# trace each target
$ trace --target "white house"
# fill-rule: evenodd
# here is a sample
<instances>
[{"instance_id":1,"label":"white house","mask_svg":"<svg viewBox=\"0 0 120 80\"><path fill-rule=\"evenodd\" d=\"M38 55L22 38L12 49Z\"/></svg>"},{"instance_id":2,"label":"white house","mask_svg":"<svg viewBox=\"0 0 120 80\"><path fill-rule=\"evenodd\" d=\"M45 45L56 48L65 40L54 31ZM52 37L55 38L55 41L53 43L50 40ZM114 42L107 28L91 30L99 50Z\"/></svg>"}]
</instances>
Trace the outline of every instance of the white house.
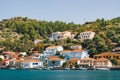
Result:
<instances>
[{"instance_id":1,"label":"white house","mask_svg":"<svg viewBox=\"0 0 120 80\"><path fill-rule=\"evenodd\" d=\"M63 47L61 46L50 46L46 48L44 52L43 52L45 56L51 56L55 55L57 51L62 51L63 49Z\"/></svg>"},{"instance_id":2,"label":"white house","mask_svg":"<svg viewBox=\"0 0 120 80\"><path fill-rule=\"evenodd\" d=\"M24 68L38 68L43 67L43 62L38 59L30 59L26 60L23 60L21 63L23 64L21 66Z\"/></svg>"},{"instance_id":3,"label":"white house","mask_svg":"<svg viewBox=\"0 0 120 80\"><path fill-rule=\"evenodd\" d=\"M94 38L95 32L89 31L85 31L87 32L83 32L78 35L78 39L81 41L83 41L87 39L91 39L92 40Z\"/></svg>"},{"instance_id":4,"label":"white house","mask_svg":"<svg viewBox=\"0 0 120 80\"><path fill-rule=\"evenodd\" d=\"M50 38L51 41L58 40L68 39L67 38L73 39L75 35L68 31L60 32L59 31L52 33L52 34Z\"/></svg>"},{"instance_id":5,"label":"white house","mask_svg":"<svg viewBox=\"0 0 120 80\"><path fill-rule=\"evenodd\" d=\"M87 57L89 58L84 58L79 60L78 64L80 67L87 68L94 67L94 63L95 59L93 58L91 58Z\"/></svg>"},{"instance_id":6,"label":"white house","mask_svg":"<svg viewBox=\"0 0 120 80\"><path fill-rule=\"evenodd\" d=\"M62 32L58 31L53 33L52 34L50 38L50 41L58 40L59 36L61 33Z\"/></svg>"},{"instance_id":7,"label":"white house","mask_svg":"<svg viewBox=\"0 0 120 80\"><path fill-rule=\"evenodd\" d=\"M99 58L95 60L94 63L95 68L108 68L112 67L112 64L108 59L104 58Z\"/></svg>"},{"instance_id":8,"label":"white house","mask_svg":"<svg viewBox=\"0 0 120 80\"><path fill-rule=\"evenodd\" d=\"M74 34L72 34L72 33L68 31L66 31L62 32L59 36L59 40L67 39L68 38L73 39L74 38Z\"/></svg>"},{"instance_id":9,"label":"white house","mask_svg":"<svg viewBox=\"0 0 120 80\"><path fill-rule=\"evenodd\" d=\"M78 49L76 50L65 50L60 52L62 53L59 53L67 59L74 58L84 59L83 58L89 57L88 51L84 50L80 49L82 50Z\"/></svg>"}]
</instances>

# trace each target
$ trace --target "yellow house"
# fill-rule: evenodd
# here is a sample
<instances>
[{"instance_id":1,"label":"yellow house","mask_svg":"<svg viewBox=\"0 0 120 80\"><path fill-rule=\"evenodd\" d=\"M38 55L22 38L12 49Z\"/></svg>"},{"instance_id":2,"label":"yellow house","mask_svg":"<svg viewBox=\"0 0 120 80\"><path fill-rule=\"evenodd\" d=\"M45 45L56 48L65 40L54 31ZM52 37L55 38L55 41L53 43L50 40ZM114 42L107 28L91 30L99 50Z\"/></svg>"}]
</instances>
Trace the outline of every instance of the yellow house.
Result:
<instances>
[{"instance_id":1,"label":"yellow house","mask_svg":"<svg viewBox=\"0 0 120 80\"><path fill-rule=\"evenodd\" d=\"M101 58L105 58L111 60L112 59L116 59L120 65L120 54L115 53L111 52L106 52L104 53L103 53L95 55L94 56L95 59Z\"/></svg>"}]
</instances>

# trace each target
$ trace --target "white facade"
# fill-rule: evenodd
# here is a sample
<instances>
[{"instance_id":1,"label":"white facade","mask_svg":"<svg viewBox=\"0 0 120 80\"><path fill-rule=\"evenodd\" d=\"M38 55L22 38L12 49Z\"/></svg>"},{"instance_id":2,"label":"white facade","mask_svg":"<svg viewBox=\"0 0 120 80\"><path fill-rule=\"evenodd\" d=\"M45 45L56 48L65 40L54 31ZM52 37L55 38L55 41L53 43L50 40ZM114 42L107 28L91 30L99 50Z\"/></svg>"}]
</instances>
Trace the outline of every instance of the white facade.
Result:
<instances>
[{"instance_id":1,"label":"white facade","mask_svg":"<svg viewBox=\"0 0 120 80\"><path fill-rule=\"evenodd\" d=\"M78 58L82 59L88 57L89 57L88 51L80 50L68 50L64 51L60 51L62 52L60 54L65 57L68 58Z\"/></svg>"},{"instance_id":2,"label":"white facade","mask_svg":"<svg viewBox=\"0 0 120 80\"><path fill-rule=\"evenodd\" d=\"M48 46L44 52L43 52L45 56L51 56L55 55L57 51L62 51L63 49L63 47L61 46L49 46L49 48Z\"/></svg>"},{"instance_id":3,"label":"white facade","mask_svg":"<svg viewBox=\"0 0 120 80\"><path fill-rule=\"evenodd\" d=\"M68 39L67 38L73 39L75 35L68 31L60 32L59 31L57 32L52 33L51 37L50 38L51 41L58 40Z\"/></svg>"},{"instance_id":4,"label":"white facade","mask_svg":"<svg viewBox=\"0 0 120 80\"><path fill-rule=\"evenodd\" d=\"M4 57L3 54L2 56L1 54L0 57L3 61Z\"/></svg>"},{"instance_id":5,"label":"white facade","mask_svg":"<svg viewBox=\"0 0 120 80\"><path fill-rule=\"evenodd\" d=\"M62 33L58 31L53 33L52 34L50 38L50 41L57 40L58 40L59 36L59 35Z\"/></svg>"},{"instance_id":6,"label":"white facade","mask_svg":"<svg viewBox=\"0 0 120 80\"><path fill-rule=\"evenodd\" d=\"M78 65L81 67L87 68L88 67L94 67L94 63L95 59L93 58L91 58L87 57L89 58L84 58L79 60Z\"/></svg>"},{"instance_id":7,"label":"white facade","mask_svg":"<svg viewBox=\"0 0 120 80\"><path fill-rule=\"evenodd\" d=\"M83 41L87 39L91 39L91 41L94 37L95 33L90 31L85 31L87 32L83 32L78 35L78 39L81 41Z\"/></svg>"},{"instance_id":8,"label":"white facade","mask_svg":"<svg viewBox=\"0 0 120 80\"><path fill-rule=\"evenodd\" d=\"M112 67L112 64L108 59L104 58L98 58L100 59L96 59L94 62L95 66L94 64L95 68L108 68Z\"/></svg>"},{"instance_id":9,"label":"white facade","mask_svg":"<svg viewBox=\"0 0 120 80\"><path fill-rule=\"evenodd\" d=\"M22 62L22 67L25 68L36 68L43 67L43 62L39 60L35 61L37 60L26 60Z\"/></svg>"}]
</instances>

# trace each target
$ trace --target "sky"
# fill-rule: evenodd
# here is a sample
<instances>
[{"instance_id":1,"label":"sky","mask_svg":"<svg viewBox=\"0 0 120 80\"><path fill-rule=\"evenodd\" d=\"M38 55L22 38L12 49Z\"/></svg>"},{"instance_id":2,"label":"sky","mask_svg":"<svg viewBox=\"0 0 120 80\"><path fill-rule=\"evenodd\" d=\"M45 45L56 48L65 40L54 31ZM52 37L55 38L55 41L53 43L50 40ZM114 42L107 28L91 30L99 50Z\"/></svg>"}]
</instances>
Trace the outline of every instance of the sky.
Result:
<instances>
[{"instance_id":1,"label":"sky","mask_svg":"<svg viewBox=\"0 0 120 80\"><path fill-rule=\"evenodd\" d=\"M0 22L3 19L7 19L13 17L20 17L18 16L26 17L39 20L54 21L58 20L61 21L69 23L69 22L73 22L77 24L83 24L85 22L90 21L94 21L98 18L102 18L109 19L115 18L120 16L120 0L0 0Z\"/></svg>"}]
</instances>

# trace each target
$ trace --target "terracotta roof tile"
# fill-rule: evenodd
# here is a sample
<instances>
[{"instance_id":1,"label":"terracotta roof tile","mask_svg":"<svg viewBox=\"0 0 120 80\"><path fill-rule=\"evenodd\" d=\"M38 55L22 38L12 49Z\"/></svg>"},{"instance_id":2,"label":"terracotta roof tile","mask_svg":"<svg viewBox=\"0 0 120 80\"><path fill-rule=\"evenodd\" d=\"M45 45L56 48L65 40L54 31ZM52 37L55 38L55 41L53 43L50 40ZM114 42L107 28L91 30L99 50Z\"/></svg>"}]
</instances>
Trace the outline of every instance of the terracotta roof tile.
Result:
<instances>
[{"instance_id":1,"label":"terracotta roof tile","mask_svg":"<svg viewBox=\"0 0 120 80\"><path fill-rule=\"evenodd\" d=\"M58 46L50 46L45 49L52 49L60 47Z\"/></svg>"},{"instance_id":2,"label":"terracotta roof tile","mask_svg":"<svg viewBox=\"0 0 120 80\"><path fill-rule=\"evenodd\" d=\"M93 58L88 58L90 57L81 59L82 60L96 60Z\"/></svg>"},{"instance_id":3,"label":"terracotta roof tile","mask_svg":"<svg viewBox=\"0 0 120 80\"><path fill-rule=\"evenodd\" d=\"M108 59L104 58L99 58L94 61L108 61Z\"/></svg>"},{"instance_id":4,"label":"terracotta roof tile","mask_svg":"<svg viewBox=\"0 0 120 80\"><path fill-rule=\"evenodd\" d=\"M118 54L111 52L106 52L99 54L93 56L106 56L110 55L114 56L115 55L120 56L120 54Z\"/></svg>"},{"instance_id":5,"label":"terracotta roof tile","mask_svg":"<svg viewBox=\"0 0 120 80\"><path fill-rule=\"evenodd\" d=\"M81 59L78 58L72 58L68 61L77 61Z\"/></svg>"},{"instance_id":6,"label":"terracotta roof tile","mask_svg":"<svg viewBox=\"0 0 120 80\"><path fill-rule=\"evenodd\" d=\"M60 52L65 53L66 53L69 52L67 53L72 52L84 52L84 50L82 49L76 49L74 50L64 50Z\"/></svg>"},{"instance_id":7,"label":"terracotta roof tile","mask_svg":"<svg viewBox=\"0 0 120 80\"><path fill-rule=\"evenodd\" d=\"M48 59L51 60L65 60L63 59L62 59L57 56L48 56Z\"/></svg>"}]
</instances>

